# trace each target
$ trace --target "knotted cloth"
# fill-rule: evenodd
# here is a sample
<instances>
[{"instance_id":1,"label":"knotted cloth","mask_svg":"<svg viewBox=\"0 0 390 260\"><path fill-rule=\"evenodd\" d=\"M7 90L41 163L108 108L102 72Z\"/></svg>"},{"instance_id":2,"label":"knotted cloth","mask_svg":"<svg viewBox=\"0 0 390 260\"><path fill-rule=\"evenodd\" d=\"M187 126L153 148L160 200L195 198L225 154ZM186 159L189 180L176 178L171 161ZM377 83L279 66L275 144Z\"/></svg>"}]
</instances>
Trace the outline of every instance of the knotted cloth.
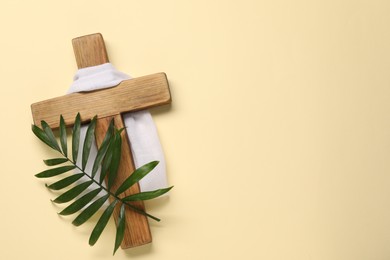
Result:
<instances>
[{"instance_id":1,"label":"knotted cloth","mask_svg":"<svg viewBox=\"0 0 390 260\"><path fill-rule=\"evenodd\" d=\"M137 168L152 161L158 161L160 162L155 169L139 182L141 191L150 191L167 187L166 169L166 165L162 148L158 136L157 129L148 110L128 113L122 115L124 123L130 144L135 166ZM68 93L93 91L95 90L114 87L124 80L132 79L131 77L119 71L110 63L106 63L101 65L79 69L74 76L74 81L69 89ZM94 159L96 158L97 152L97 147L95 143L92 146L88 161L86 172L91 172ZM88 125L82 125L80 132L80 144L79 151L82 151L82 147L84 142L86 132ZM80 162L82 158L78 158L77 161ZM80 157L83 152L79 152Z\"/></svg>"}]
</instances>

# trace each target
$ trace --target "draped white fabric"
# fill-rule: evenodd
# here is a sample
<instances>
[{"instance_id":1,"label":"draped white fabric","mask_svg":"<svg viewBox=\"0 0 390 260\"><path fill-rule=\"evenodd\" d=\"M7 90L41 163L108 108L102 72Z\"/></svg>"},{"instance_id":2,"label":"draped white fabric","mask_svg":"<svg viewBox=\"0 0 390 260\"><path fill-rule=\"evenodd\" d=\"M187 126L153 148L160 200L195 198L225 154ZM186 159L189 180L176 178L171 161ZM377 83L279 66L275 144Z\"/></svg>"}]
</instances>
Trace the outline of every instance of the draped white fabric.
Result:
<instances>
[{"instance_id":1,"label":"draped white fabric","mask_svg":"<svg viewBox=\"0 0 390 260\"><path fill-rule=\"evenodd\" d=\"M158 161L160 162L155 169L140 181L140 185L141 191L150 191L167 187L166 166L162 148L159 140L156 127L149 112L145 110L136 112L123 114L123 119L131 146L135 167L137 168L151 161ZM131 79L129 76L117 70L109 62L101 65L79 69L74 77L74 81L67 93L84 92L107 88L114 87L124 80ZM80 151L81 151L83 141L85 137L87 126L82 126L80 140ZM96 157L97 151L96 143L91 147L90 162ZM92 165L88 163L86 171L91 171Z\"/></svg>"}]
</instances>

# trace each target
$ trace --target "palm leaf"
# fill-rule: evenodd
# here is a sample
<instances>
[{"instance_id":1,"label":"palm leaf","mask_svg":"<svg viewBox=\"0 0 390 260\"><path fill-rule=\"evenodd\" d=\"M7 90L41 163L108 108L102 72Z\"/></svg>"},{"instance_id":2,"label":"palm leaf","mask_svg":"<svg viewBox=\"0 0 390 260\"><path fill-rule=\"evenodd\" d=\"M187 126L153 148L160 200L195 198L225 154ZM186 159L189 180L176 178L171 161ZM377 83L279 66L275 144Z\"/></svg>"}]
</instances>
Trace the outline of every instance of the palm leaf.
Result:
<instances>
[{"instance_id":1,"label":"palm leaf","mask_svg":"<svg viewBox=\"0 0 390 260\"><path fill-rule=\"evenodd\" d=\"M59 213L61 215L69 215L73 214L81 209L90 202L93 198L97 196L97 195L102 189L103 188L98 188L96 189L91 191L86 194L75 201Z\"/></svg>"},{"instance_id":2,"label":"palm leaf","mask_svg":"<svg viewBox=\"0 0 390 260\"><path fill-rule=\"evenodd\" d=\"M117 250L122 242L124 237L125 225L125 204L122 204L120 210L119 217L118 217L115 243L114 247L113 256Z\"/></svg>"},{"instance_id":3,"label":"palm leaf","mask_svg":"<svg viewBox=\"0 0 390 260\"><path fill-rule=\"evenodd\" d=\"M64 178L50 185L47 185L47 188L54 190L59 190L64 188L67 187L75 182L84 176L84 173L77 173L79 174L74 174Z\"/></svg>"},{"instance_id":4,"label":"palm leaf","mask_svg":"<svg viewBox=\"0 0 390 260\"><path fill-rule=\"evenodd\" d=\"M95 244L99 238L101 234L108 222L112 214L116 204L117 204L118 200L114 200L106 209L98 221L91 234L89 241L89 243L91 246Z\"/></svg>"},{"instance_id":5,"label":"palm leaf","mask_svg":"<svg viewBox=\"0 0 390 260\"><path fill-rule=\"evenodd\" d=\"M72 154L73 162L76 163L77 161L79 147L80 135L80 131L81 123L80 114L78 113L75 119L75 122L73 127L72 140Z\"/></svg>"},{"instance_id":6,"label":"palm leaf","mask_svg":"<svg viewBox=\"0 0 390 260\"><path fill-rule=\"evenodd\" d=\"M95 116L90 123L87 130L86 135L84 142L82 154L82 170L84 170L87 164L92 144L92 143L94 140L94 135L96 124L97 116Z\"/></svg>"},{"instance_id":7,"label":"palm leaf","mask_svg":"<svg viewBox=\"0 0 390 260\"><path fill-rule=\"evenodd\" d=\"M67 157L67 138L66 127L64 119L62 115L60 117L60 129L59 127L60 133L60 140L63 154Z\"/></svg>"},{"instance_id":8,"label":"palm leaf","mask_svg":"<svg viewBox=\"0 0 390 260\"><path fill-rule=\"evenodd\" d=\"M115 194L115 195L119 195L120 194L129 188L140 180L153 170L158 164L160 162L156 161L152 161L152 162L146 164L135 170L120 186L117 190Z\"/></svg>"},{"instance_id":9,"label":"palm leaf","mask_svg":"<svg viewBox=\"0 0 390 260\"><path fill-rule=\"evenodd\" d=\"M106 195L101 197L95 201L85 209L73 220L72 224L76 226L79 226L83 224L97 212L107 200L109 198L110 194L108 194Z\"/></svg>"},{"instance_id":10,"label":"palm leaf","mask_svg":"<svg viewBox=\"0 0 390 260\"><path fill-rule=\"evenodd\" d=\"M65 203L70 201L75 198L79 195L87 188L93 183L92 179L91 181L87 181L80 184L72 188L56 198L52 201L59 204L61 203Z\"/></svg>"},{"instance_id":11,"label":"palm leaf","mask_svg":"<svg viewBox=\"0 0 390 260\"><path fill-rule=\"evenodd\" d=\"M124 198L119 198L118 196L144 177L156 167L158 163L157 161L151 162L135 170L131 176L121 183L115 193L111 192L110 188L115 181L120 163L122 139L121 133L124 129L115 129L113 120L111 121L102 143L94 160L91 174L85 173L85 168L88 163L91 148L94 137L97 118L96 116L92 119L88 127L83 145L83 149L81 159L81 168L76 163L79 152L81 119L80 114L77 114L73 128L72 135L72 160L68 158L68 151L66 127L64 118L60 116L59 130L60 134L60 146L54 135L52 130L44 120L41 124L42 128L32 125L32 131L41 141L53 149L61 153L63 157L44 160L44 162L47 166L57 166L57 167L43 171L35 175L37 178L48 178L56 176L77 168L82 172L72 174L46 186L52 190L59 190L67 188L83 177L86 177L90 179L74 186L66 190L52 201L56 203L64 203L74 201L58 213L61 215L69 215L81 211L72 223L76 226L82 225L96 213L99 209L103 208L104 210L92 232L89 241L91 245L95 244L99 238L113 213L115 207L120 201L121 205L119 212L114 249L114 255L123 240L126 224L125 209L127 208L158 221L160 220L128 202L152 199L162 195L169 191L173 187L147 192L143 192L131 195ZM81 194L95 182L99 186L81 196ZM100 167L101 168L100 179L98 183L93 179ZM104 204L111 195L113 199L107 208ZM107 177L108 181L107 188L102 185L103 180ZM94 200L102 190L107 194ZM58 166L63 164L68 162L73 165Z\"/></svg>"},{"instance_id":12,"label":"palm leaf","mask_svg":"<svg viewBox=\"0 0 390 260\"><path fill-rule=\"evenodd\" d=\"M72 165L68 166L64 166L51 169L43 171L35 175L36 177L41 178L47 178L55 176L67 172L76 168L76 166Z\"/></svg>"}]
</instances>

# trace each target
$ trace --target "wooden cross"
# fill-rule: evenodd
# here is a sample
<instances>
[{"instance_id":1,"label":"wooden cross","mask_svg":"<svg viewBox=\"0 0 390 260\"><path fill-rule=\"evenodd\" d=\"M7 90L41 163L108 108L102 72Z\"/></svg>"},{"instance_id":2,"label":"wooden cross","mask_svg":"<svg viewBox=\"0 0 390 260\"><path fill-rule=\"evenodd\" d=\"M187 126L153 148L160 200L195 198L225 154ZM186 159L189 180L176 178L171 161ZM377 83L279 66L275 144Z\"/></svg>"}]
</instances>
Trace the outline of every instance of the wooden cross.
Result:
<instances>
[{"instance_id":1,"label":"wooden cross","mask_svg":"<svg viewBox=\"0 0 390 260\"><path fill-rule=\"evenodd\" d=\"M32 104L31 106L34 123L40 125L41 120L45 120L52 129L59 128L59 118L61 114L64 118L65 122L68 127L73 126L76 114L80 113L82 123L87 123L96 115L98 116L95 133L96 141L99 147L102 142L111 120L114 117L115 125L118 129L125 127L124 126L121 114L127 112L140 110L171 103L171 98L168 83L165 73L159 73L123 81L118 86L111 88L89 92L70 94ZM94 34L76 38L72 41L77 64L79 69L99 65L109 62L103 38L101 34ZM125 231L124 239L121 245L122 249L146 244L152 241L149 225L146 217L126 207L126 221L127 225ZM118 187L135 169L129 142L126 134L123 130L122 135L122 151L121 160L116 181L112 187L114 192ZM131 187L123 196L126 196L140 192L138 184ZM134 205L144 210L145 208L143 202L135 202ZM114 212L114 218L116 222L119 214L119 204Z\"/></svg>"}]
</instances>

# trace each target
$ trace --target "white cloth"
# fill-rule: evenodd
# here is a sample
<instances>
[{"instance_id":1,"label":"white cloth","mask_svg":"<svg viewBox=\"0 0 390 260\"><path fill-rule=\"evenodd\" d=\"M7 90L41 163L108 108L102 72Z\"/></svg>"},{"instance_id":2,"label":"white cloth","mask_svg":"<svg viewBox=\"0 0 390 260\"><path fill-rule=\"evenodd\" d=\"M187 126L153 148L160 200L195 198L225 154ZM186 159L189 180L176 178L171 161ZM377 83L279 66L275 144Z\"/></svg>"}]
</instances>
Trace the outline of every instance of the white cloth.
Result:
<instances>
[{"instance_id":1,"label":"white cloth","mask_svg":"<svg viewBox=\"0 0 390 260\"><path fill-rule=\"evenodd\" d=\"M167 187L166 168L165 160L155 125L149 112L145 110L136 112L123 114L123 119L131 146L135 167L137 168L151 161L160 161L156 168L139 182L141 191L150 191ZM92 91L116 86L122 81L132 78L131 77L117 70L109 62L101 65L79 69L74 77L74 81L67 93ZM86 169L86 172L91 172L92 168L92 162L96 156L97 152L96 144L92 144L90 155ZM82 126L81 131L80 140L79 157L77 161L81 162L82 147L86 132L88 126Z\"/></svg>"}]
</instances>

